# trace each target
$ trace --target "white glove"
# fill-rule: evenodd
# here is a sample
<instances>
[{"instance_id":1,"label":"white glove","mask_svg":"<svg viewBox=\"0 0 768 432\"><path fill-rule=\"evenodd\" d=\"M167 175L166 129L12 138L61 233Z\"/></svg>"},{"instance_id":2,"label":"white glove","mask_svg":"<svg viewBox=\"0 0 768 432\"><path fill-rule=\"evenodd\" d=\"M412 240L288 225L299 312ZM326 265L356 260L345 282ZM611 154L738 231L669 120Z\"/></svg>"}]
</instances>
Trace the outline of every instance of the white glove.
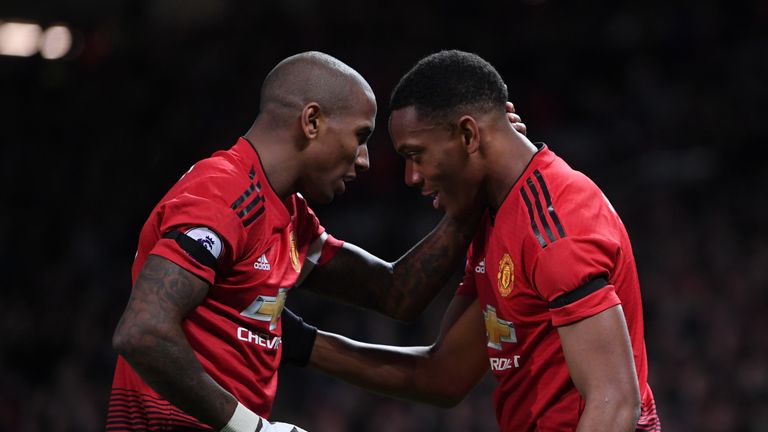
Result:
<instances>
[{"instance_id":1,"label":"white glove","mask_svg":"<svg viewBox=\"0 0 768 432\"><path fill-rule=\"evenodd\" d=\"M265 422L261 430L263 432L307 432L307 431L299 427L289 424L280 422L268 423Z\"/></svg>"},{"instance_id":2,"label":"white glove","mask_svg":"<svg viewBox=\"0 0 768 432\"><path fill-rule=\"evenodd\" d=\"M220 432L307 432L306 430L290 424L279 422L271 423L251 411L239 402L235 411L228 423Z\"/></svg>"}]
</instances>

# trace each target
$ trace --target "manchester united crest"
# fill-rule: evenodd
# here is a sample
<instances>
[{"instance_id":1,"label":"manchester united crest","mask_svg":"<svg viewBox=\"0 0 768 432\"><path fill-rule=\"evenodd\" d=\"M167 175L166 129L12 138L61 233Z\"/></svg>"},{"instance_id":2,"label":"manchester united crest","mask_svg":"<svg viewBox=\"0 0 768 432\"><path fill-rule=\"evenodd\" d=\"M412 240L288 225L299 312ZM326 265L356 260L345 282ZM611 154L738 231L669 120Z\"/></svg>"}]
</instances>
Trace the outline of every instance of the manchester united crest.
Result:
<instances>
[{"instance_id":1,"label":"manchester united crest","mask_svg":"<svg viewBox=\"0 0 768 432\"><path fill-rule=\"evenodd\" d=\"M301 266L299 260L299 255L296 244L296 237L295 232L292 231L290 234L290 257L291 263L293 267L296 272L300 272Z\"/></svg>"},{"instance_id":2,"label":"manchester united crest","mask_svg":"<svg viewBox=\"0 0 768 432\"><path fill-rule=\"evenodd\" d=\"M498 288L502 297L506 297L512 292L514 281L514 264L509 254L505 252L499 263L499 268L497 276L498 280Z\"/></svg>"}]
</instances>

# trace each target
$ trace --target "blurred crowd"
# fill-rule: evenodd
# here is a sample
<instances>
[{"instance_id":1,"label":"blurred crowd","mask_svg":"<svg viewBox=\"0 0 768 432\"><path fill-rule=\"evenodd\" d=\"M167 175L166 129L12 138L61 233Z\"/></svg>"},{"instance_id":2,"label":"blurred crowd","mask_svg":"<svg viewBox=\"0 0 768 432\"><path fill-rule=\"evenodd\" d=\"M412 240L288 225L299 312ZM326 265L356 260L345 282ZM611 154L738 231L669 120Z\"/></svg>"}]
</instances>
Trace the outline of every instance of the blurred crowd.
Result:
<instances>
[{"instance_id":1,"label":"blurred crowd","mask_svg":"<svg viewBox=\"0 0 768 432\"><path fill-rule=\"evenodd\" d=\"M378 126L370 145L372 169L331 205L314 207L329 233L393 260L429 231L440 217L423 197L403 185L403 164L392 150L386 130L388 94L401 75L420 57L446 47L479 53L498 68L533 141L541 141L598 183L621 215L633 240L642 286L651 383L665 431L767 431L768 422L768 235L764 146L768 138L768 3L757 0L738 2L589 2L585 5L549 0L521 0L510 2L360 2L196 0L14 1L0 3L0 19L34 19L44 22L67 22L78 30L75 52L61 61L0 57L0 270L5 282L0 295L0 432L87 432L103 430L115 358L110 338L130 292L130 270L139 230L154 204L193 162L234 143L256 117L261 80L276 62L299 51L320 50L340 58L367 77L379 100ZM284 367L273 417L318 432L367 431L497 431L490 398L494 382L487 378L457 407L447 410L382 398L311 371ZM292 292L288 306L319 327L376 343L419 345L433 342L454 282L415 323L402 323L301 292Z\"/></svg>"}]
</instances>

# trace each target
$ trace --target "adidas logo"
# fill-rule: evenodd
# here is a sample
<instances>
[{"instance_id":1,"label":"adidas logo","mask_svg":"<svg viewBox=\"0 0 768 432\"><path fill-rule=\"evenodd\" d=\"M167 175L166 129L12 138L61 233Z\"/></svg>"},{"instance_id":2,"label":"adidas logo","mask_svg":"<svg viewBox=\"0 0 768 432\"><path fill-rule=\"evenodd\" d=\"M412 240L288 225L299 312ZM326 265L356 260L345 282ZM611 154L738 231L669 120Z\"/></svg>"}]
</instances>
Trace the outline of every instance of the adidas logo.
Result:
<instances>
[{"instance_id":1,"label":"adidas logo","mask_svg":"<svg viewBox=\"0 0 768 432\"><path fill-rule=\"evenodd\" d=\"M474 269L476 273L480 273L484 274L486 273L485 266L485 259L482 259Z\"/></svg>"},{"instance_id":2,"label":"adidas logo","mask_svg":"<svg viewBox=\"0 0 768 432\"><path fill-rule=\"evenodd\" d=\"M267 259L265 254L262 254L254 264L253 267L258 270L267 271L271 270L271 267Z\"/></svg>"}]
</instances>

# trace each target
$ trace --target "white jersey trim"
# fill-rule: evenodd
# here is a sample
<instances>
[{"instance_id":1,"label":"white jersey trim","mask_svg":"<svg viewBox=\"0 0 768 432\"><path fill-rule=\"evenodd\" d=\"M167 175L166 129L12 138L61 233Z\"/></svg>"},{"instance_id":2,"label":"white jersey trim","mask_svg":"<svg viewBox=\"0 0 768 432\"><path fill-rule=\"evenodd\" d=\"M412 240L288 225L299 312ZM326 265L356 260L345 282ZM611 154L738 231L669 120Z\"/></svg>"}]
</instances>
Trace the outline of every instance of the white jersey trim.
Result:
<instances>
[{"instance_id":1,"label":"white jersey trim","mask_svg":"<svg viewBox=\"0 0 768 432\"><path fill-rule=\"evenodd\" d=\"M323 247L328 237L328 233L324 232L310 245L308 250L300 273L294 287L298 286L303 282L313 269L319 262L322 255Z\"/></svg>"}]
</instances>

